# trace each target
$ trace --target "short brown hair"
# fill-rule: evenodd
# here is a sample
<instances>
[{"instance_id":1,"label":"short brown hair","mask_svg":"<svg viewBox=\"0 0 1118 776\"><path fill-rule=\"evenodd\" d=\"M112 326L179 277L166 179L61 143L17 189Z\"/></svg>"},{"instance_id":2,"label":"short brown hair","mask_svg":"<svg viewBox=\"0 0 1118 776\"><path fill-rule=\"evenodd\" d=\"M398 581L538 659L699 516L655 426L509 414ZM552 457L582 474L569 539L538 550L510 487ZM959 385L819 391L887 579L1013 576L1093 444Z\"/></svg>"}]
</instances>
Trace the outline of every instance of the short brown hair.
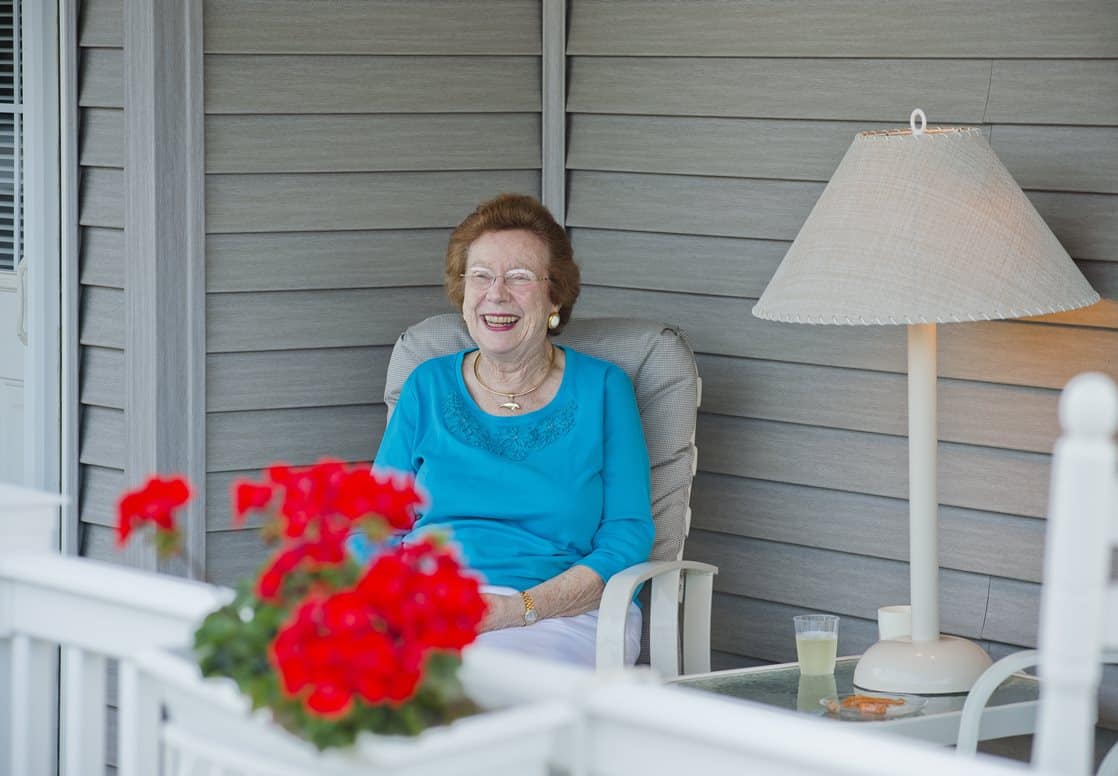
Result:
<instances>
[{"instance_id":1,"label":"short brown hair","mask_svg":"<svg viewBox=\"0 0 1118 776\"><path fill-rule=\"evenodd\" d=\"M470 245L485 233L512 230L528 231L541 239L548 249L549 296L551 301L559 306L560 325L548 334L558 334L567 323L580 290L580 273L578 265L574 262L572 245L564 229L538 200L528 195L505 193L482 203L456 227L450 237L447 249L444 282L448 296L456 308L461 308L464 300L464 282L461 276L465 269Z\"/></svg>"}]
</instances>

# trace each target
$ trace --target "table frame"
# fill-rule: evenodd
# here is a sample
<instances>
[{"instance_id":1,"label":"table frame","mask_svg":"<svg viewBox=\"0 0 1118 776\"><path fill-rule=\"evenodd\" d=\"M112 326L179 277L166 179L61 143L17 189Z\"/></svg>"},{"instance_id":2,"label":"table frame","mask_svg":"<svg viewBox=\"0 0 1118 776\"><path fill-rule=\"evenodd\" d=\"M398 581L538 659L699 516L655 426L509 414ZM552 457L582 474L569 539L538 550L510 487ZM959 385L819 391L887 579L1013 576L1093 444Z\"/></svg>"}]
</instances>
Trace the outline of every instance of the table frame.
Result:
<instances>
[{"instance_id":1,"label":"table frame","mask_svg":"<svg viewBox=\"0 0 1118 776\"><path fill-rule=\"evenodd\" d=\"M959 708L928 713L927 710L915 716L891 720L845 723L858 725L866 729L950 746L954 746L957 740L964 696L927 696L931 704L944 697L945 703L958 704ZM979 741L1017 735L1032 734L1035 730L1035 722L1038 700L987 705L983 713L979 734ZM762 677L766 674L798 668L798 663L785 663L688 675L668 680L669 684L686 687L704 679L741 677L747 685L750 677ZM1037 677L1024 673L1018 673L1010 677L1038 687ZM860 656L839 657L837 662L841 668L856 662ZM748 692L733 697L749 700ZM702 688L693 688L702 691L713 692Z\"/></svg>"}]
</instances>

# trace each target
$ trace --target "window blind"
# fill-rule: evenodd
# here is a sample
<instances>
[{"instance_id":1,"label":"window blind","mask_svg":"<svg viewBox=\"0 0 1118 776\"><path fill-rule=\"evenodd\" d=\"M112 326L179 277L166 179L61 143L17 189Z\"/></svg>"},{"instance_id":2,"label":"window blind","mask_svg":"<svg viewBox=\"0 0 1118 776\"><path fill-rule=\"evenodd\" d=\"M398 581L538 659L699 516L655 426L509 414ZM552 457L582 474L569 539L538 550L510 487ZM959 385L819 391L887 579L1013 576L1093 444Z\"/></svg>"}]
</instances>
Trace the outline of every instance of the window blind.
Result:
<instances>
[{"instance_id":1,"label":"window blind","mask_svg":"<svg viewBox=\"0 0 1118 776\"><path fill-rule=\"evenodd\" d=\"M0 271L12 271L22 256L23 220L22 215L22 107L19 27L19 0L0 0Z\"/></svg>"}]
</instances>

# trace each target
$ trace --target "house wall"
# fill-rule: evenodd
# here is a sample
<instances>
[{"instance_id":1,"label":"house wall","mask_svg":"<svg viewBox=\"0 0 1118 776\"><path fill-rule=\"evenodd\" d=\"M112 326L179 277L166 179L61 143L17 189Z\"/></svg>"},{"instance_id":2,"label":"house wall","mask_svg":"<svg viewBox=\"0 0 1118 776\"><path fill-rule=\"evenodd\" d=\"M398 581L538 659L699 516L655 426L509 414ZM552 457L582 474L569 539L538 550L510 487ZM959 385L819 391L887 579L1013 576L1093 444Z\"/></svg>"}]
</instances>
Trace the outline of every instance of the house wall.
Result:
<instances>
[{"instance_id":1,"label":"house wall","mask_svg":"<svg viewBox=\"0 0 1118 776\"><path fill-rule=\"evenodd\" d=\"M228 502L229 483L280 459L303 465L327 456L366 462L372 458L384 426L383 381L391 345L406 326L428 315L452 310L441 288L442 262L449 230L479 201L503 190L540 194L540 8L535 1L297 2L224 1L205 4L207 292L207 371L208 567L212 579L229 582L255 570L261 560L257 532L231 530Z\"/></svg>"},{"instance_id":2,"label":"house wall","mask_svg":"<svg viewBox=\"0 0 1118 776\"><path fill-rule=\"evenodd\" d=\"M631 315L677 322L691 337L704 381L693 528L686 555L718 564L713 640L719 667L791 659L790 616L807 610L841 614L840 651L857 653L873 642L876 607L908 600L904 330L899 328L827 328L768 323L749 312L856 131L904 124L912 107L924 108L931 123L979 125L1092 284L1111 300L1118 292L1118 13L1104 0L963 2L569 0L567 218L586 286L575 315ZM538 193L540 161L540 4L534 0L388 2L230 0L204 3L207 345L207 563L212 579L227 583L255 568L261 553L254 531L232 530L226 505L228 482L280 458L299 465L327 455L360 462L371 458L383 426L382 387L389 346L405 325L448 307L438 286L447 231L479 200L505 189ZM977 639L996 655L1035 641L1049 456L1055 436L1057 391L1071 375L1092 368L1118 377L1118 308L1110 300L1085 311L1027 320L946 325L940 328L941 617L944 631ZM123 481L122 145L120 0L88 0L82 19L82 515L91 556L111 557L111 500Z\"/></svg>"},{"instance_id":3,"label":"house wall","mask_svg":"<svg viewBox=\"0 0 1118 776\"><path fill-rule=\"evenodd\" d=\"M912 108L924 108L931 123L978 125L1079 266L1104 297L1118 296L1118 30L1118 11L1105 2L722 2L718 0L572 0L568 45L569 189L567 221L588 283L576 313L649 315L681 324L696 349L704 382L693 526L685 555L719 565L714 606L715 664L728 666L795 659L790 616L807 611L839 613L841 653L858 653L874 641L877 606L908 601L905 334L903 327L822 327L762 322L749 312L857 131L905 124ZM1081 312L1020 321L943 325L939 331L941 618L944 631L977 639L995 655L1035 642L1049 459L1055 436L1057 391L1074 373L1096 369L1118 377L1118 308L1112 300Z\"/></svg>"}]
</instances>

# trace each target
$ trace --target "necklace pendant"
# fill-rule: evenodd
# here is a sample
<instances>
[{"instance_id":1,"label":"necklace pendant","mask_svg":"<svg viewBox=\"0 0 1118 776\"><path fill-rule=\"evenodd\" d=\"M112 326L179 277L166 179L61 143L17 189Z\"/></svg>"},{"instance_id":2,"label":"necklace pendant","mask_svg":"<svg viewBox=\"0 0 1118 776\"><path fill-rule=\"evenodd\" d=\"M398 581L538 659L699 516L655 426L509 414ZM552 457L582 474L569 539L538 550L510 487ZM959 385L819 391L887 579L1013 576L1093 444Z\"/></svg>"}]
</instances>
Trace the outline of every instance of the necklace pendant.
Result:
<instances>
[{"instance_id":1,"label":"necklace pendant","mask_svg":"<svg viewBox=\"0 0 1118 776\"><path fill-rule=\"evenodd\" d=\"M521 409L521 405L513 400L510 400L506 402L499 405L499 408L508 410L513 411L518 411Z\"/></svg>"}]
</instances>

